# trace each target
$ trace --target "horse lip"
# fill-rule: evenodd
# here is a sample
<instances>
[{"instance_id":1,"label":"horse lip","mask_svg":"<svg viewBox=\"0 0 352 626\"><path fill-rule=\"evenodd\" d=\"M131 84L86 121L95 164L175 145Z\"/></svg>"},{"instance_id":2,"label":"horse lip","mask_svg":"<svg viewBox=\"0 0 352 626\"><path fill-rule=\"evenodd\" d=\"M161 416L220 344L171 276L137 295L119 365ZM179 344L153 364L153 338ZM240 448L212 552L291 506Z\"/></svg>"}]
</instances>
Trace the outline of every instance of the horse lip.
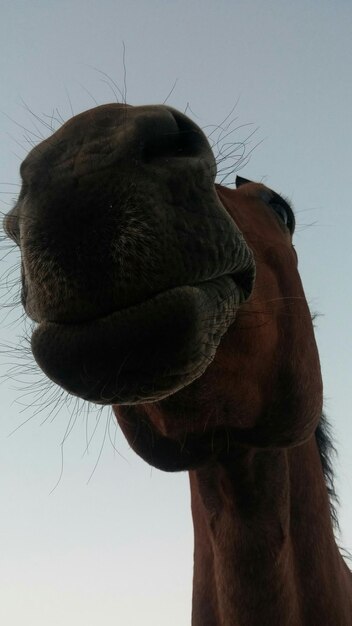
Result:
<instances>
[{"instance_id":1,"label":"horse lip","mask_svg":"<svg viewBox=\"0 0 352 626\"><path fill-rule=\"evenodd\" d=\"M31 340L32 353L38 365L51 380L72 394L98 404L132 404L144 401L153 402L174 393L200 376L214 359L221 338L235 319L239 308L246 298L244 291L237 283L229 272L192 285L183 285L164 290L138 304L115 311L107 316L80 322L59 323L43 320L35 327ZM155 342L160 340L159 348L155 352Z\"/></svg>"},{"instance_id":2,"label":"horse lip","mask_svg":"<svg viewBox=\"0 0 352 626\"><path fill-rule=\"evenodd\" d=\"M132 308L135 309L149 301L151 302L159 295L171 290L175 287L172 286L167 289L155 293L150 297L130 306L124 307L120 309L117 308L112 310L105 314L99 315L95 317L82 319L75 318L64 320L57 320L54 318L50 318L43 316L35 316L25 303L24 306L27 316L35 323L36 327L46 323L53 324L64 327L75 326L81 326L90 325L99 322L104 319L107 319L117 313L129 312ZM216 276L208 278L191 285L189 286L203 285L226 276L230 277L240 295L240 304L247 300L251 293L252 289L252 284L249 285L248 279L243 278L242 274L234 272L234 273L227 272Z\"/></svg>"}]
</instances>

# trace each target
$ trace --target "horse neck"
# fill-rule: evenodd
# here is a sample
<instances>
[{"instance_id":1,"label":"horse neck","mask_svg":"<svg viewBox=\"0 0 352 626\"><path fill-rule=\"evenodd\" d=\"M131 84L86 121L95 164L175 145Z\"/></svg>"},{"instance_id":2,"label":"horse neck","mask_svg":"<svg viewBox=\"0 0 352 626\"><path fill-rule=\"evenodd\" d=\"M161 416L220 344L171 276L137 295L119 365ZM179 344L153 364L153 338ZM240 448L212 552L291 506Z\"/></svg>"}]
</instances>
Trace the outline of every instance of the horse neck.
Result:
<instances>
[{"instance_id":1,"label":"horse neck","mask_svg":"<svg viewBox=\"0 0 352 626\"><path fill-rule=\"evenodd\" d=\"M351 625L351 577L336 547L331 520L328 495L316 442L314 436L310 441L296 448L271 451L236 448L230 458L215 461L199 469L190 472L191 496L195 538L193 603L192 626L260 626L278 624L282 626Z\"/></svg>"}]
</instances>

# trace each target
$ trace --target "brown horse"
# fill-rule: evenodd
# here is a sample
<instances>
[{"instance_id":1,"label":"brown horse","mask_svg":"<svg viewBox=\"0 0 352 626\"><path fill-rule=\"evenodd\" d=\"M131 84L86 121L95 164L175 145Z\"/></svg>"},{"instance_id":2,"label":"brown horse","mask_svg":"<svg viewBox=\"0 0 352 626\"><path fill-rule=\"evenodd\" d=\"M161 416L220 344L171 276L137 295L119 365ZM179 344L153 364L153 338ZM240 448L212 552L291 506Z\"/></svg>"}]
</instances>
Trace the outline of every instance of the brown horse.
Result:
<instances>
[{"instance_id":1,"label":"brown horse","mask_svg":"<svg viewBox=\"0 0 352 626\"><path fill-rule=\"evenodd\" d=\"M267 187L237 177L237 189L231 190L214 184L216 169L213 154L202 131L184 115L166 106L129 107L111 103L78 115L31 151L21 166L23 186L17 203L5 220L6 233L20 246L22 259L22 300L27 313L37 324L31 341L34 358L47 375L70 393L96 403L112 405L118 421L132 448L147 462L166 471L189 470L195 537L193 609L193 626L352 626L352 577L335 544L329 494L330 469L326 455L327 437L322 416L322 382L311 318L297 269L297 258L292 243L295 220L289 203Z\"/></svg>"}]
</instances>

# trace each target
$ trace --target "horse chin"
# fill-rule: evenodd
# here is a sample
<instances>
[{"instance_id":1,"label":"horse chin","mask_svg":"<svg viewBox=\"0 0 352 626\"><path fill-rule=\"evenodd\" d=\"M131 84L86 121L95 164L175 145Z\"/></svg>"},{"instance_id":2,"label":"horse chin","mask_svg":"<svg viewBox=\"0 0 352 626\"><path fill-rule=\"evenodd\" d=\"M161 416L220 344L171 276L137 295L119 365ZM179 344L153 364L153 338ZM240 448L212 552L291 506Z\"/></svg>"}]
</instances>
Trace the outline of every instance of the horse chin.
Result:
<instances>
[{"instance_id":1,"label":"horse chin","mask_svg":"<svg viewBox=\"0 0 352 626\"><path fill-rule=\"evenodd\" d=\"M203 374L214 357L221 338L235 318L237 309L245 299L243 291L228 274L193 286L180 286L165 291L142 303L113 313L100 319L78 324L66 324L42 320L34 331L31 342L33 354L37 363L47 376L71 394L98 404L135 404L158 401L178 391Z\"/></svg>"}]
</instances>

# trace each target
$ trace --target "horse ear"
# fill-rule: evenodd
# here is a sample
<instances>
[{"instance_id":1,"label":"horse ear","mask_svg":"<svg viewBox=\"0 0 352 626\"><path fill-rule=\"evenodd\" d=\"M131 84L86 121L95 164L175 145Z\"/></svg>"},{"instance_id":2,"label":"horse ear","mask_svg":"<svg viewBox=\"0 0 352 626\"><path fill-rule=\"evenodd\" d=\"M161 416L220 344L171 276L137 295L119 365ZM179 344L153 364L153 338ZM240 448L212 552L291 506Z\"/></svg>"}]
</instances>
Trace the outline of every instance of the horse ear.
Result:
<instances>
[{"instance_id":1,"label":"horse ear","mask_svg":"<svg viewBox=\"0 0 352 626\"><path fill-rule=\"evenodd\" d=\"M238 188L243 185L246 184L253 182L249 180L239 176L236 176L236 188Z\"/></svg>"}]
</instances>

